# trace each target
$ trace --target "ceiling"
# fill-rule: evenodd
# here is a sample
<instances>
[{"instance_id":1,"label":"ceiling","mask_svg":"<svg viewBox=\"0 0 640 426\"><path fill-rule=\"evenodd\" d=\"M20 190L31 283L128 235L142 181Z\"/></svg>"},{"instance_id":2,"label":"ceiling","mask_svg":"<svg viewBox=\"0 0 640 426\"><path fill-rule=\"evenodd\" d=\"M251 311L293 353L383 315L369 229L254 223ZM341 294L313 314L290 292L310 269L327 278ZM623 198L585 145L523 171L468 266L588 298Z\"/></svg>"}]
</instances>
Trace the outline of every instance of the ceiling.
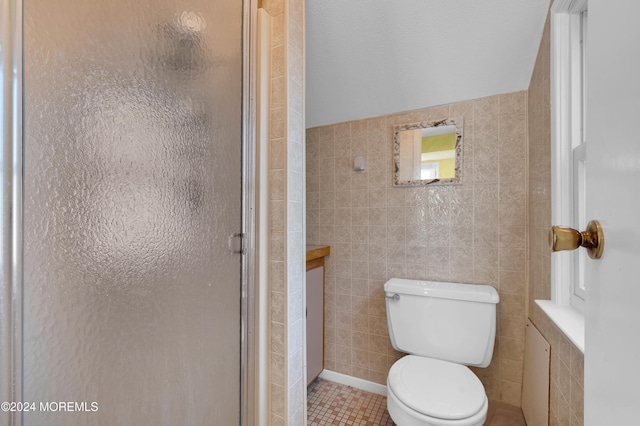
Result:
<instances>
[{"instance_id":1,"label":"ceiling","mask_svg":"<svg viewBox=\"0 0 640 426\"><path fill-rule=\"evenodd\" d=\"M306 128L399 112L527 89L530 81L549 5L549 0L312 0L306 2Z\"/></svg>"}]
</instances>

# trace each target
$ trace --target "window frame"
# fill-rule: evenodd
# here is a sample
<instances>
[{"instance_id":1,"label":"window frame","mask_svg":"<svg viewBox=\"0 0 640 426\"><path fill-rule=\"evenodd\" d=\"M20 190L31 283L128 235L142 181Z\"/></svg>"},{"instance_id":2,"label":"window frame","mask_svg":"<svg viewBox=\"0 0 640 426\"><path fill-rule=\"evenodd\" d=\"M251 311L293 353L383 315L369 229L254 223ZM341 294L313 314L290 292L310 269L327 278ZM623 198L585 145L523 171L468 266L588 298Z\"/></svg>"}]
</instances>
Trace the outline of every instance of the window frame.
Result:
<instances>
[{"instance_id":1,"label":"window frame","mask_svg":"<svg viewBox=\"0 0 640 426\"><path fill-rule=\"evenodd\" d=\"M573 206L583 203L578 196L580 185L578 167L574 167L574 148L584 161L586 147L585 143L584 121L586 108L583 95L586 87L584 76L584 53L582 41L584 34L582 20L582 15L587 9L587 0L556 0L551 10L551 100L552 220L553 224L579 228L584 225L578 223L581 216ZM581 254L576 251L554 253L551 259L551 298L558 305L569 305L583 313L586 294L577 284Z\"/></svg>"}]
</instances>

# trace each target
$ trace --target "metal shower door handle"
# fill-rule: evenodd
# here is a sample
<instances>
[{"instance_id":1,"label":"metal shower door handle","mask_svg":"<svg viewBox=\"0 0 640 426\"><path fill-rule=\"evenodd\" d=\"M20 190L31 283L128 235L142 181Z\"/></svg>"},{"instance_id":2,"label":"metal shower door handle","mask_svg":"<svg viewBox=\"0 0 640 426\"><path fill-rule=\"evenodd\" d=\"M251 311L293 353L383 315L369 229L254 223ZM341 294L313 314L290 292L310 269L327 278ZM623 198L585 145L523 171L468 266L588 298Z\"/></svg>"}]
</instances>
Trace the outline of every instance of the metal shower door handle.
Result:
<instances>
[{"instance_id":1,"label":"metal shower door handle","mask_svg":"<svg viewBox=\"0 0 640 426\"><path fill-rule=\"evenodd\" d=\"M232 233L228 238L228 251L233 254L245 254L245 246L244 241L245 233Z\"/></svg>"}]
</instances>

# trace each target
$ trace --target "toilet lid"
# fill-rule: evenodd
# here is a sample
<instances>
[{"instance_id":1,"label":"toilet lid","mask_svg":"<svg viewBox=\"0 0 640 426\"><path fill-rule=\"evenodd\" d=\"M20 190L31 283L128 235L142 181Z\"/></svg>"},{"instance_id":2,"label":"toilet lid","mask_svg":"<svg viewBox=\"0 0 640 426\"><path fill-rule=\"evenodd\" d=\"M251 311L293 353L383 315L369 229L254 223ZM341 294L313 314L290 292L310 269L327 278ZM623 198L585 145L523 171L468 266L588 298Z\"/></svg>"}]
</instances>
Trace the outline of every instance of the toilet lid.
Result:
<instances>
[{"instance_id":1,"label":"toilet lid","mask_svg":"<svg viewBox=\"0 0 640 426\"><path fill-rule=\"evenodd\" d=\"M408 355L396 362L389 371L388 384L393 393L406 405L412 409L430 417L452 420L468 418L479 412L485 403L486 397L483 385L471 370L465 366L444 361L422 357Z\"/></svg>"}]
</instances>

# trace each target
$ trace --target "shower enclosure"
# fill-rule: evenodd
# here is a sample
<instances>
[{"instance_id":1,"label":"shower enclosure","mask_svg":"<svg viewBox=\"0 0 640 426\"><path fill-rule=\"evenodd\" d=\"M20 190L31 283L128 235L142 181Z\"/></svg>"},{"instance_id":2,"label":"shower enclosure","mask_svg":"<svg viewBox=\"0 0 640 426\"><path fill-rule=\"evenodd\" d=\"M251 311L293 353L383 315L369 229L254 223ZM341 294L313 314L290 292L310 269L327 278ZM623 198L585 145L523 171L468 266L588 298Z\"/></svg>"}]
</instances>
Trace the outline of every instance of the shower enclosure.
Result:
<instances>
[{"instance_id":1,"label":"shower enclosure","mask_svg":"<svg viewBox=\"0 0 640 426\"><path fill-rule=\"evenodd\" d=\"M13 410L0 412L0 424L49 425L100 424L239 425L246 405L248 257L238 236L251 231L248 125L247 5L235 0L2 0L3 137L2 278L0 300L0 400L14 402Z\"/></svg>"}]
</instances>

